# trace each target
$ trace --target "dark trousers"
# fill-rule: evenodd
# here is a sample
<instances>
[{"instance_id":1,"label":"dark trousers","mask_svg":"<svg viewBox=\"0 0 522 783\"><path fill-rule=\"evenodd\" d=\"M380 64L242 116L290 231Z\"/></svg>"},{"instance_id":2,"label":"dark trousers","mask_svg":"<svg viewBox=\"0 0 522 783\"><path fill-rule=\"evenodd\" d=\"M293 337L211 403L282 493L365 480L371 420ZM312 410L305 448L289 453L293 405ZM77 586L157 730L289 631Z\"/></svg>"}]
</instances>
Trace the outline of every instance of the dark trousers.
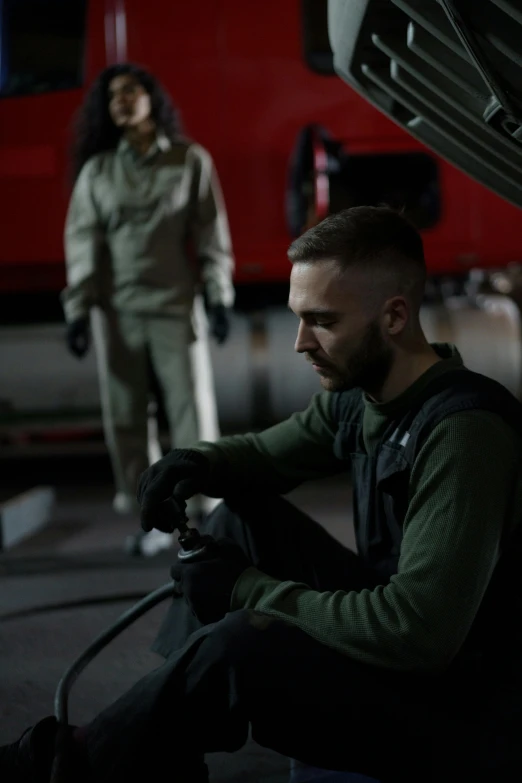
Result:
<instances>
[{"instance_id":1,"label":"dark trousers","mask_svg":"<svg viewBox=\"0 0 522 783\"><path fill-rule=\"evenodd\" d=\"M461 759L469 758L461 731L459 737L455 706L463 696L444 677L399 673L359 663L325 646L296 627L253 611L243 610L229 613L222 621L202 628L188 611L185 602L181 598L175 599L154 647L167 657L165 663L149 674L101 714L86 728L86 748L97 783L116 780L163 780L162 767L172 768L172 779L187 782L205 780L204 753L241 749L251 728L253 740L280 753L318 767L362 773L380 780L419 783L467 780L463 764L454 758L456 748ZM281 498L258 498L225 500L210 516L205 527L210 534L235 538L258 568L278 578L304 582L316 590L357 590L375 585L377 577L361 563L358 557L330 537L322 528ZM444 759L453 754L451 770Z\"/></svg>"}]
</instances>

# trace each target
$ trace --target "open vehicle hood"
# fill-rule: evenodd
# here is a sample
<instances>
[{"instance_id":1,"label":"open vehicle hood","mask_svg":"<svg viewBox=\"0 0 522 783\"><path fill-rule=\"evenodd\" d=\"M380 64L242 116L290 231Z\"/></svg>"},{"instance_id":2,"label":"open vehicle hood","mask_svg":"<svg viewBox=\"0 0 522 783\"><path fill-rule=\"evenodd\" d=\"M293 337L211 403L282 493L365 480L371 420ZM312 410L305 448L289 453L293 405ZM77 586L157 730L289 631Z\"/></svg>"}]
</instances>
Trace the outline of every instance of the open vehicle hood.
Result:
<instances>
[{"instance_id":1,"label":"open vehicle hood","mask_svg":"<svg viewBox=\"0 0 522 783\"><path fill-rule=\"evenodd\" d=\"M329 38L334 55L334 67L339 76L368 100L427 146L512 203L522 207L522 0L329 0L328 11Z\"/></svg>"}]
</instances>

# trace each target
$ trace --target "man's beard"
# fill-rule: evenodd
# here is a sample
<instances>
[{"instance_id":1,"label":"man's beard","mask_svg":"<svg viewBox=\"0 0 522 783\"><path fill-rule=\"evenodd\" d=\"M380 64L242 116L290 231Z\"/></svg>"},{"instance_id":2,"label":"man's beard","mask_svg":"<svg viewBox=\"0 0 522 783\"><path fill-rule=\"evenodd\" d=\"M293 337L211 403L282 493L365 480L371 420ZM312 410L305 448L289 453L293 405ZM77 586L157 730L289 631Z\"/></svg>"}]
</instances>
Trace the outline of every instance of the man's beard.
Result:
<instances>
[{"instance_id":1,"label":"man's beard","mask_svg":"<svg viewBox=\"0 0 522 783\"><path fill-rule=\"evenodd\" d=\"M348 359L342 368L326 368L327 374L321 377L321 384L327 391L346 391L356 388L360 388L372 395L379 392L389 374L393 361L393 355L391 349L386 344L383 338L377 321L372 321L367 328L358 347Z\"/></svg>"}]
</instances>

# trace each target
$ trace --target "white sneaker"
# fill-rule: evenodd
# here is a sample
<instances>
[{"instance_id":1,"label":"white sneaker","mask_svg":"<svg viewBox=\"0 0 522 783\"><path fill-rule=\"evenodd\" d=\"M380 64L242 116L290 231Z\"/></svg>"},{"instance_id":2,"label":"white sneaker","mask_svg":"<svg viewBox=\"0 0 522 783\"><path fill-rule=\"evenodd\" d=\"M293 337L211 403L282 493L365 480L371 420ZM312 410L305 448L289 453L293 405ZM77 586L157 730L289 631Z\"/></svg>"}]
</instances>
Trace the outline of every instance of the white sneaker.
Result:
<instances>
[{"instance_id":1,"label":"white sneaker","mask_svg":"<svg viewBox=\"0 0 522 783\"><path fill-rule=\"evenodd\" d=\"M174 539L173 534L165 533L155 529L144 535L144 536L141 542L141 550L145 557L149 557L154 555L161 551L172 548L174 544Z\"/></svg>"},{"instance_id":2,"label":"white sneaker","mask_svg":"<svg viewBox=\"0 0 522 783\"><path fill-rule=\"evenodd\" d=\"M128 515L136 512L136 504L129 495L123 492L117 492L113 499L113 508L116 513L124 515Z\"/></svg>"},{"instance_id":3,"label":"white sneaker","mask_svg":"<svg viewBox=\"0 0 522 783\"><path fill-rule=\"evenodd\" d=\"M128 538L125 544L125 551L134 556L152 557L162 551L172 548L174 545L174 538L173 534L166 533L154 529L147 533L139 533Z\"/></svg>"}]
</instances>

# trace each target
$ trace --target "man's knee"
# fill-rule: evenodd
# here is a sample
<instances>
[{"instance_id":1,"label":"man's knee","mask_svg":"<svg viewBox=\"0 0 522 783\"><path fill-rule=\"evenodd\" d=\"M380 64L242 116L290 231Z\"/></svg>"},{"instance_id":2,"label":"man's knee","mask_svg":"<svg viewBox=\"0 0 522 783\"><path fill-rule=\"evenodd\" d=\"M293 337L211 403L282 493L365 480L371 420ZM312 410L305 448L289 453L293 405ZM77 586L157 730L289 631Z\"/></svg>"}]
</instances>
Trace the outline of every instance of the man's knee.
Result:
<instances>
[{"instance_id":1,"label":"man's knee","mask_svg":"<svg viewBox=\"0 0 522 783\"><path fill-rule=\"evenodd\" d=\"M228 506L226 501L222 501L212 510L204 520L201 526L201 531L217 538L224 536L235 539L235 536L231 534L236 526L234 518L234 513Z\"/></svg>"},{"instance_id":2,"label":"man's knee","mask_svg":"<svg viewBox=\"0 0 522 783\"><path fill-rule=\"evenodd\" d=\"M254 531L261 520L267 525L276 512L278 517L287 515L291 504L277 494L255 493L244 494L239 492L225 497L209 515L202 525L202 529L207 533L216 537L227 537L234 540L244 537L245 529Z\"/></svg>"},{"instance_id":3,"label":"man's knee","mask_svg":"<svg viewBox=\"0 0 522 783\"><path fill-rule=\"evenodd\" d=\"M217 505L204 521L202 525L202 530L206 533L216 538L225 537L236 540L241 536L241 532L246 519L248 518L248 508L245 502L242 504L233 503L226 499Z\"/></svg>"}]
</instances>

